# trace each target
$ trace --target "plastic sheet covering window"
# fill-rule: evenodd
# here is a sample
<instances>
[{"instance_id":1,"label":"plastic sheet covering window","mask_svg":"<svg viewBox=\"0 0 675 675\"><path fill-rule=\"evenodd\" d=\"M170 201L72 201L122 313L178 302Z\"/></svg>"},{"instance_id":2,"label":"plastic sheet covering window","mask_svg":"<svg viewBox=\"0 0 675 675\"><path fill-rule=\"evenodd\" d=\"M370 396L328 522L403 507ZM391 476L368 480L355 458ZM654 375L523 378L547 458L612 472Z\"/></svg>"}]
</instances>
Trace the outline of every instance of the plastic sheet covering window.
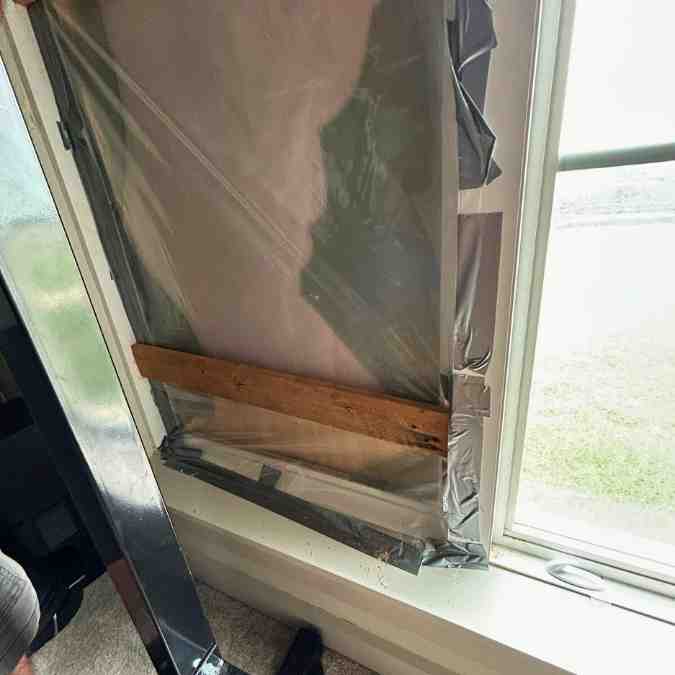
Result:
<instances>
[{"instance_id":1,"label":"plastic sheet covering window","mask_svg":"<svg viewBox=\"0 0 675 675\"><path fill-rule=\"evenodd\" d=\"M134 328L146 342L209 356L226 358L449 407L457 248L457 152L445 2L398 0L350 0L340 3L287 0L205 1L193 8L181 0L159 2L52 0L47 4L51 26L87 124L87 142L103 166L123 245L109 261L126 304L143 308ZM339 527L351 529L351 544L387 562L402 558L418 565L425 545L428 557L459 565L485 562L466 555L467 537L454 550L448 530L461 531L448 496L464 465L425 452L222 399L210 398L164 387L171 409L164 419L179 422L162 447L166 462L228 490L240 477L239 494L267 506L283 504L286 516L300 504L341 515ZM304 512L299 522L328 522L323 512L313 520Z\"/></svg>"},{"instance_id":2,"label":"plastic sheet covering window","mask_svg":"<svg viewBox=\"0 0 675 675\"><path fill-rule=\"evenodd\" d=\"M451 73L456 102L456 114L458 125L459 189L471 189L487 185L500 175L501 171L494 159L496 137L484 115L484 111L491 52L497 45L490 0L455 0L452 20L448 22L448 39L452 62Z\"/></svg>"}]
</instances>

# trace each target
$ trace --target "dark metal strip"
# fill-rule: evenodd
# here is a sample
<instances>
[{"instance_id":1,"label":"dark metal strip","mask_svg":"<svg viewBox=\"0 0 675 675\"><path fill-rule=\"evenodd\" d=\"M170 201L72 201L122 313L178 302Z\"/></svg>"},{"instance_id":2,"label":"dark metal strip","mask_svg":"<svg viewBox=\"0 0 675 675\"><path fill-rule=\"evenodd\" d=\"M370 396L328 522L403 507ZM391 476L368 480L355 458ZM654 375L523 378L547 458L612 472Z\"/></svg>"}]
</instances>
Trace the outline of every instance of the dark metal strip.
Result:
<instances>
[{"instance_id":1,"label":"dark metal strip","mask_svg":"<svg viewBox=\"0 0 675 675\"><path fill-rule=\"evenodd\" d=\"M252 502L376 559L415 575L420 571L424 546L421 540L409 543L380 531L363 521L320 506L280 491L262 481L254 481L207 461L197 458L192 454L182 457L179 450L164 448L163 460L167 466Z\"/></svg>"}]
</instances>

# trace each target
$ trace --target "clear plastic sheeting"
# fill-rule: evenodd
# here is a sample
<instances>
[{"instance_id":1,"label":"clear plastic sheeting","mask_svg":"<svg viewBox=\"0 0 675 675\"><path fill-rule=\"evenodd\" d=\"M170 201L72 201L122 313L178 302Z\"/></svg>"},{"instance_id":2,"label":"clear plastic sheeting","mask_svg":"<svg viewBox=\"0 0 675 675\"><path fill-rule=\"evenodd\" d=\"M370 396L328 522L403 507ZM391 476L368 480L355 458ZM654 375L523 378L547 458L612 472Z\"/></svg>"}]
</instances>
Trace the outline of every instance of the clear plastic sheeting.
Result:
<instances>
[{"instance_id":1,"label":"clear plastic sheeting","mask_svg":"<svg viewBox=\"0 0 675 675\"><path fill-rule=\"evenodd\" d=\"M447 79L438 56L442 16L436 3L402 1L333 3L241 2L204 2L193 12L178 0L151 5L131 1L91 3L57 0L50 4L77 90L111 184L112 196L137 259L137 285L155 343L360 387L436 402L439 397L439 373L449 364L447 329L441 326L441 266L448 247L444 218L451 189L444 139ZM156 313L152 299L167 296Z\"/></svg>"},{"instance_id":2,"label":"clear plastic sheeting","mask_svg":"<svg viewBox=\"0 0 675 675\"><path fill-rule=\"evenodd\" d=\"M457 141L445 2L398 0L299 3L282 0L203 1L197 9L177 0L163 2L51 0L45 6L84 124L69 130L76 155L90 153L100 168L105 201L115 215L110 225L98 229L138 340L206 356L228 359L451 408L448 383L454 359L455 301L464 308L471 298L458 288ZM247 405L156 385L169 434L162 450L168 464L306 524L319 513L321 520L355 536L348 543L371 555L385 540L388 560L397 546L404 559L426 542L425 559L461 565L474 545L480 548L466 490L478 491L475 457L481 450L475 433L462 432L462 409L453 409L448 458ZM467 308L468 323L475 324L475 314Z\"/></svg>"},{"instance_id":3,"label":"clear plastic sheeting","mask_svg":"<svg viewBox=\"0 0 675 675\"><path fill-rule=\"evenodd\" d=\"M376 488L400 495L414 495L420 500L432 503L439 498L439 487L443 473L443 458L421 450L366 437L360 434L340 430L307 420L301 420L294 426L288 425L288 416L272 411L220 398L212 398L171 387L165 387L176 413L182 423L180 430L185 435L217 442L224 449L234 447L271 458L292 460L308 466L317 465L332 475L349 479Z\"/></svg>"},{"instance_id":4,"label":"clear plastic sheeting","mask_svg":"<svg viewBox=\"0 0 675 675\"><path fill-rule=\"evenodd\" d=\"M426 541L444 538L446 529L445 519L434 504L370 487L308 465L273 457L226 447L219 443L186 433L177 432L168 436L162 448L162 455L166 464L199 479L223 487L226 483L228 491L261 505L360 551L413 573L419 570ZM349 531L349 539L344 539L344 531ZM336 525L343 533L336 533Z\"/></svg>"}]
</instances>

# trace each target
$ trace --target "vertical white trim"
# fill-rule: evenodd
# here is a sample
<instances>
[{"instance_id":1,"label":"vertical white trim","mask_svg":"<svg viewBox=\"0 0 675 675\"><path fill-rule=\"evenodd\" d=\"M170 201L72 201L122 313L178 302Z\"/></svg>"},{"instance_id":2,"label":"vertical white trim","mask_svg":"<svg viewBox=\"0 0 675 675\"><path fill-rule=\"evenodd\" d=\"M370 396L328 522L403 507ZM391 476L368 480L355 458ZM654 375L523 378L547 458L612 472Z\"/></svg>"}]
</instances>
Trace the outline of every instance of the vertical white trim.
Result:
<instances>
[{"instance_id":1,"label":"vertical white trim","mask_svg":"<svg viewBox=\"0 0 675 675\"><path fill-rule=\"evenodd\" d=\"M507 371L493 527L493 536L498 537L511 525L518 487L535 349L558 158L558 152L576 0L543 0L538 46L527 153L520 233L518 248L510 339L507 361Z\"/></svg>"},{"instance_id":2,"label":"vertical white trim","mask_svg":"<svg viewBox=\"0 0 675 675\"><path fill-rule=\"evenodd\" d=\"M152 454L165 435L164 426L152 396L149 384L139 373L131 352L134 335L110 270L98 233L93 215L71 152L65 150L57 126L59 115L52 89L26 9L4 0L0 0L4 5L5 19L0 18L0 54L8 73L79 269L147 453Z\"/></svg>"},{"instance_id":3,"label":"vertical white trim","mask_svg":"<svg viewBox=\"0 0 675 675\"><path fill-rule=\"evenodd\" d=\"M501 233L501 248L492 361L486 375L486 381L492 392L492 416L485 419L481 475L480 524L482 542L490 542L496 488L499 442L504 393L507 348L511 311L517 237L519 228L530 111L537 50L537 43L543 0L523 0L517 3L507 2L494 3L494 19L498 45L491 59L486 105L486 116L497 136L496 158L504 174L489 185L477 190L460 193L462 212L480 212L499 211L503 213Z\"/></svg>"}]
</instances>

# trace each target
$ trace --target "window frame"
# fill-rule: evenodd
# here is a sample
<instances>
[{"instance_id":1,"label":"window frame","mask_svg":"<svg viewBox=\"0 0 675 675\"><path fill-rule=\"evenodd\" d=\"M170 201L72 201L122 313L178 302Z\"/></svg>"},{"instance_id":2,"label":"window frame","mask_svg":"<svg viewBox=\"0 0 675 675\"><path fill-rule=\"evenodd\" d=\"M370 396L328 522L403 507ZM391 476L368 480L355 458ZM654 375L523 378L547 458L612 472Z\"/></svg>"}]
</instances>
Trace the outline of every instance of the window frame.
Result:
<instances>
[{"instance_id":1,"label":"window frame","mask_svg":"<svg viewBox=\"0 0 675 675\"><path fill-rule=\"evenodd\" d=\"M498 469L493 518L491 561L496 564L567 588L546 572L545 561L563 558L604 578L607 590L599 595L606 601L675 623L672 599L675 595L675 567L626 555L608 548L535 528L513 524L520 479L525 436L556 178L560 171L580 170L675 160L675 143L570 155L559 158L559 146L575 11L575 0L543 0L533 82L516 258L513 262L513 287L509 339L505 363L506 375L503 414L501 418Z\"/></svg>"}]
</instances>

